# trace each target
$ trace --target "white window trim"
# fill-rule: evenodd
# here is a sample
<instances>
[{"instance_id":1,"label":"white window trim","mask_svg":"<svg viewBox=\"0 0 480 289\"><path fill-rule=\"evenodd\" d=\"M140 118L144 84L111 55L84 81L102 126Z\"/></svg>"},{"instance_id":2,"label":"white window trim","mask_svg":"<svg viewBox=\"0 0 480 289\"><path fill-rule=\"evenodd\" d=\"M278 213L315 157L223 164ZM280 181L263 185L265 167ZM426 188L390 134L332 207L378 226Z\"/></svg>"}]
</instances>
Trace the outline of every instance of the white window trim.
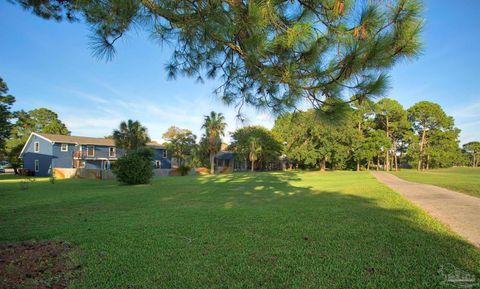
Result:
<instances>
[{"instance_id":1,"label":"white window trim","mask_svg":"<svg viewBox=\"0 0 480 289\"><path fill-rule=\"evenodd\" d=\"M160 160L156 160L155 163L155 168L161 168L161 161Z\"/></svg>"},{"instance_id":2,"label":"white window trim","mask_svg":"<svg viewBox=\"0 0 480 289\"><path fill-rule=\"evenodd\" d=\"M93 145L87 145L87 157L94 157L95 155L95 146ZM91 156L89 153L89 147L92 147L93 154Z\"/></svg>"},{"instance_id":3,"label":"white window trim","mask_svg":"<svg viewBox=\"0 0 480 289\"><path fill-rule=\"evenodd\" d=\"M35 172L39 172L40 166L39 160L35 160L34 163L34 170Z\"/></svg>"},{"instance_id":4,"label":"white window trim","mask_svg":"<svg viewBox=\"0 0 480 289\"><path fill-rule=\"evenodd\" d=\"M30 142L30 141L34 135L35 136L45 140L51 143L53 143L52 141L47 138L36 133L32 132L29 137L27 141L23 147L19 155L19 158L23 158L24 151L28 148L29 148Z\"/></svg>"},{"instance_id":5,"label":"white window trim","mask_svg":"<svg viewBox=\"0 0 480 289\"><path fill-rule=\"evenodd\" d=\"M162 155L163 158L167 158L167 150L163 150Z\"/></svg>"},{"instance_id":6,"label":"white window trim","mask_svg":"<svg viewBox=\"0 0 480 289\"><path fill-rule=\"evenodd\" d=\"M40 152L40 143L37 141L35 141L34 144L34 152L36 153Z\"/></svg>"},{"instance_id":7,"label":"white window trim","mask_svg":"<svg viewBox=\"0 0 480 289\"><path fill-rule=\"evenodd\" d=\"M68 144L64 143L63 143L59 146L61 146L61 152L68 152ZM65 145L65 150L64 148Z\"/></svg>"},{"instance_id":8,"label":"white window trim","mask_svg":"<svg viewBox=\"0 0 480 289\"><path fill-rule=\"evenodd\" d=\"M112 158L116 157L116 148L114 147L109 147L109 157L113 157ZM113 155L112 153L113 151Z\"/></svg>"}]
</instances>

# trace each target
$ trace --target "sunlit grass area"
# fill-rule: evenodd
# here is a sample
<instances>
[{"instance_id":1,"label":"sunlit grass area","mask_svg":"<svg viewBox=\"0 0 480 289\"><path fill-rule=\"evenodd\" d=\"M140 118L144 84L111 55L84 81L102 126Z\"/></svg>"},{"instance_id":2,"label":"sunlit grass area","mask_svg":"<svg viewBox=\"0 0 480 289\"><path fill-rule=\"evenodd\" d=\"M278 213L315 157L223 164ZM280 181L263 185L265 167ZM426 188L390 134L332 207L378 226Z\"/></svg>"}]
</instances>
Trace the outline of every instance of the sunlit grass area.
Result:
<instances>
[{"instance_id":1,"label":"sunlit grass area","mask_svg":"<svg viewBox=\"0 0 480 289\"><path fill-rule=\"evenodd\" d=\"M441 266L450 265L480 276L480 252L422 211L377 181L368 173L344 172L319 173L315 172L297 173L279 172L212 176L155 178L151 185L122 186L113 181L79 180L58 181L54 184L39 181L31 183L27 190L21 190L19 182L0 180L0 242L30 240L65 240L77 246L73 257L81 266L81 276L71 287L76 288L391 288L440 288L440 283L444 280L438 271Z\"/></svg>"},{"instance_id":2,"label":"sunlit grass area","mask_svg":"<svg viewBox=\"0 0 480 289\"><path fill-rule=\"evenodd\" d=\"M437 169L423 172L419 172L416 170L402 170L398 172L394 172L395 175L406 180L416 182L430 184L465 193L473 196L480 197L480 168L456 167L457 168Z\"/></svg>"}]
</instances>

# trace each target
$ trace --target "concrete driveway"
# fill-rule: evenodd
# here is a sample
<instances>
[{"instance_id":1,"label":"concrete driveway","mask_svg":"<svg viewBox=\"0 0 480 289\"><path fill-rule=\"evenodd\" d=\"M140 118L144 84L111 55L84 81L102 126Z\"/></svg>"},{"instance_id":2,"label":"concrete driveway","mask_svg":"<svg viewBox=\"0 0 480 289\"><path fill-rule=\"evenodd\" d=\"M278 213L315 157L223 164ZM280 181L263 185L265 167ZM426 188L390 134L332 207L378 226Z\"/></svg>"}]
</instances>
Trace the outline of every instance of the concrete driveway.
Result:
<instances>
[{"instance_id":1,"label":"concrete driveway","mask_svg":"<svg viewBox=\"0 0 480 289\"><path fill-rule=\"evenodd\" d=\"M460 193L436 186L406 181L386 172L371 172L377 179L402 195L413 203L426 211L431 215L450 227L454 231L468 240L480 249L480 198L475 197Z\"/></svg>"}]
</instances>

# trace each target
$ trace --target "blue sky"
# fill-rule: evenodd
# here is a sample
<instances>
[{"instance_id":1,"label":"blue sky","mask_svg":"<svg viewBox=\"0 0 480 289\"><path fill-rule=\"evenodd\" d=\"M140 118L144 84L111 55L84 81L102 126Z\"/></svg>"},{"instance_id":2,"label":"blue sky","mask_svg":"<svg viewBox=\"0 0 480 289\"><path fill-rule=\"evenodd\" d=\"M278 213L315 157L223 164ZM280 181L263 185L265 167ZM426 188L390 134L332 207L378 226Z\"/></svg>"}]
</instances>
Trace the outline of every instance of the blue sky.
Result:
<instances>
[{"instance_id":1,"label":"blue sky","mask_svg":"<svg viewBox=\"0 0 480 289\"><path fill-rule=\"evenodd\" d=\"M168 46L161 46L151 40L142 32L131 32L117 44L117 56L108 63L93 58L88 43L89 29L81 23L59 23L41 19L5 1L0 1L0 75L9 84L10 92L18 98L14 108L28 110L40 107L46 107L58 113L74 135L107 136L123 120L130 118L139 120L148 127L151 138L161 141L161 136L171 124L190 129L200 137L203 116L213 110L225 113L228 125L227 132L233 131L242 125L235 118L236 108L224 106L212 93L216 83L207 80L204 84L196 83L194 79L180 77L175 80L168 80L164 67L170 56ZM480 54L480 18L477 14L480 9L480 1L474 0L453 1L445 0L426 1L426 20L424 34L425 48L422 55L415 60L400 63L391 71L391 88L387 96L398 100L406 108L421 100L428 100L440 103L447 113L455 118L457 127L461 129L461 143L480 139ZM247 109L247 124L259 124L271 128L274 119L268 113Z\"/></svg>"}]
</instances>

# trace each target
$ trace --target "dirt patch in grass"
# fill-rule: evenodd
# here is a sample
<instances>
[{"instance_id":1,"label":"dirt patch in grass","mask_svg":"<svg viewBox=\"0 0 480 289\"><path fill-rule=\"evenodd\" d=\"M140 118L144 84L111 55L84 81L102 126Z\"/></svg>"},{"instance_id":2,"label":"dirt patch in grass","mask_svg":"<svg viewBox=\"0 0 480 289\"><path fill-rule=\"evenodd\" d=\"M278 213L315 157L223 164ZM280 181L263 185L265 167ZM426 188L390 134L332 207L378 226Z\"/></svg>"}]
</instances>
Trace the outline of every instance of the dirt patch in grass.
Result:
<instances>
[{"instance_id":1,"label":"dirt patch in grass","mask_svg":"<svg viewBox=\"0 0 480 289\"><path fill-rule=\"evenodd\" d=\"M73 247L65 242L51 241L27 241L19 243L0 244L0 289L33 288L66 288L69 282L74 276L75 271L78 271L79 266L75 266L68 256L68 253L72 251Z\"/></svg>"}]
</instances>

